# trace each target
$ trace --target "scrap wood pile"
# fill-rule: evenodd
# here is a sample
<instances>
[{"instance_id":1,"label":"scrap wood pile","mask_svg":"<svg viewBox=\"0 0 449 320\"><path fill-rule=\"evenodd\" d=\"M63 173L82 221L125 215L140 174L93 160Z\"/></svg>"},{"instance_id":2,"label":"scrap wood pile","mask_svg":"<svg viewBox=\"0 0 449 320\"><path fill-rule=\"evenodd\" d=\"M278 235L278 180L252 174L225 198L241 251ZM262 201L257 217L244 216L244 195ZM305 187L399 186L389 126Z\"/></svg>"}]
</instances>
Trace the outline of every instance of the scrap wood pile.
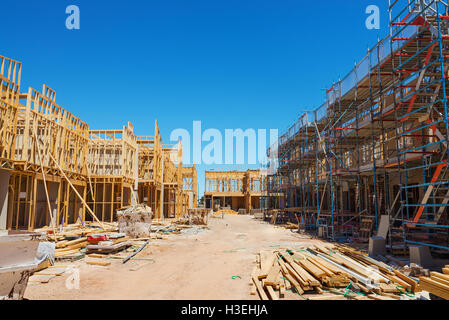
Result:
<instances>
[{"instance_id":1,"label":"scrap wood pile","mask_svg":"<svg viewBox=\"0 0 449 320\"><path fill-rule=\"evenodd\" d=\"M449 265L447 265L442 269L443 273L434 272L430 272L430 277L419 277L421 288L435 295L444 299L449 300Z\"/></svg>"},{"instance_id":2,"label":"scrap wood pile","mask_svg":"<svg viewBox=\"0 0 449 320\"><path fill-rule=\"evenodd\" d=\"M201 230L208 229L207 225L200 225L190 224L189 220L186 223L185 218L183 218L173 221L161 221L153 222L151 229L151 239L167 239L166 235L175 234L197 233Z\"/></svg>"},{"instance_id":3,"label":"scrap wood pile","mask_svg":"<svg viewBox=\"0 0 449 320\"><path fill-rule=\"evenodd\" d=\"M287 224L281 225L280 226L286 229L293 229L291 230L296 229L294 230L298 229L299 225L298 227L298 224L293 223L289 222L285 223Z\"/></svg>"},{"instance_id":4,"label":"scrap wood pile","mask_svg":"<svg viewBox=\"0 0 449 320\"><path fill-rule=\"evenodd\" d=\"M60 228L55 234L55 229L51 227L46 227L35 231L46 233L47 240L55 243L56 248L55 253L56 258L60 257L78 255L84 252L87 246L91 243L98 244L98 238L103 241L108 241L110 236L113 244L127 240L124 234L120 234L116 233L118 228L116 223L102 223L102 226L96 222L87 222L83 224L73 224Z\"/></svg>"},{"instance_id":5,"label":"scrap wood pile","mask_svg":"<svg viewBox=\"0 0 449 320\"><path fill-rule=\"evenodd\" d=\"M365 254L351 248L338 245L327 244L325 245L316 245L298 250L284 249L261 251L256 260L256 266L251 277L259 296L263 300L277 300L286 296L286 291L291 291L304 299L319 300L321 295L326 292L341 298L362 300L371 299L376 300L413 299L415 293L421 291L418 282L387 265L371 258Z\"/></svg>"},{"instance_id":6,"label":"scrap wood pile","mask_svg":"<svg viewBox=\"0 0 449 320\"><path fill-rule=\"evenodd\" d=\"M208 223L208 218L210 214L211 210L210 209L202 208L190 208L187 210L187 214L184 218L188 220L188 224L193 225L207 225Z\"/></svg>"},{"instance_id":7,"label":"scrap wood pile","mask_svg":"<svg viewBox=\"0 0 449 320\"><path fill-rule=\"evenodd\" d=\"M150 240L150 237L140 238L134 238L124 233L118 232L118 223L109 223L103 222L101 227L97 222L87 222L84 224L72 224L62 228L55 235L53 227L45 227L36 231L46 233L48 241L55 243L55 247L54 256L56 260L68 260L73 261L81 259L90 254L95 254L104 256L114 254L123 251L132 251L136 250L141 241Z\"/></svg>"}]
</instances>

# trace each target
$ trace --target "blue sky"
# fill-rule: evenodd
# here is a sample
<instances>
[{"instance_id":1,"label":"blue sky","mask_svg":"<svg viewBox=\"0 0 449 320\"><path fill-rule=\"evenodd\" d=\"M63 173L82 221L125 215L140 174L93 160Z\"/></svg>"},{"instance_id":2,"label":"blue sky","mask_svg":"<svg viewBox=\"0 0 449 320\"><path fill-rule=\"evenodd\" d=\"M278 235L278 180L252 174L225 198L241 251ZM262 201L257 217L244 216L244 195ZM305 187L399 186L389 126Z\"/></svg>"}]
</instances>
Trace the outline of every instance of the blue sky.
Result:
<instances>
[{"instance_id":1,"label":"blue sky","mask_svg":"<svg viewBox=\"0 0 449 320\"><path fill-rule=\"evenodd\" d=\"M243 128L265 129L278 128L281 133L294 122L300 111L320 105L325 98L322 89L331 87L333 82L343 77L377 40L388 34L387 0L294 1L286 0L192 0L124 1L86 0L76 1L50 0L32 1L2 0L1 9L2 29L0 41L0 54L23 62L22 79L22 92L29 86L41 90L43 82L56 90L57 103L88 123L92 129L111 129L120 128L129 121L133 122L136 135L153 135L154 119L158 120L165 143L169 143L170 132L178 127L192 131L192 121L201 119L203 128L230 129ZM69 30L65 28L65 8L71 4L79 6L81 14L81 30ZM381 30L367 30L365 8L373 3L381 8ZM211 166L199 166L199 193L204 191L204 170Z\"/></svg>"}]
</instances>

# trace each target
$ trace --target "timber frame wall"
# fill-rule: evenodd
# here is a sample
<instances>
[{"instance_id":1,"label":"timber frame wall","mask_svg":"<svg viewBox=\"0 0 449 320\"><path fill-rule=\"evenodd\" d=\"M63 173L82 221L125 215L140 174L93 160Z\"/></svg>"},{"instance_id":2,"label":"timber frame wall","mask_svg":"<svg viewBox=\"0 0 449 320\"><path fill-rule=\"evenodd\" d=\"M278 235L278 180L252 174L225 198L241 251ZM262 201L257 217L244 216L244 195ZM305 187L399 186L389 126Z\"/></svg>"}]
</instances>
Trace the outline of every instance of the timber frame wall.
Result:
<instances>
[{"instance_id":1,"label":"timber frame wall","mask_svg":"<svg viewBox=\"0 0 449 320\"><path fill-rule=\"evenodd\" d=\"M196 181L197 173L195 165L192 167L183 167L182 158L182 145L180 140L176 146L164 146L160 132L157 120L155 122L155 131L153 136L141 136L137 137L137 143L139 152L138 185L138 196L141 201L151 207L156 219L171 218L179 218L185 215L189 207L196 207L197 192ZM185 187L185 183L184 179L191 181L189 188ZM191 196L194 201L189 201Z\"/></svg>"},{"instance_id":2,"label":"timber frame wall","mask_svg":"<svg viewBox=\"0 0 449 320\"><path fill-rule=\"evenodd\" d=\"M106 221L111 222L116 220L116 211L123 207L131 205L131 201L134 185L136 179L137 151L137 139L133 132L133 125L128 122L128 126L124 126L122 130L89 130L88 185L89 183L87 203L96 214L101 221Z\"/></svg>"},{"instance_id":3,"label":"timber frame wall","mask_svg":"<svg viewBox=\"0 0 449 320\"><path fill-rule=\"evenodd\" d=\"M365 238L362 232L372 228L372 234L378 228L381 218L389 221L388 242L391 248L405 248L410 245L425 245L436 251L449 251L449 226L448 215L449 197L448 118L447 107L449 54L448 7L445 2L437 0L413 1L389 0L390 35L375 45L346 77L327 90L326 102L317 109L303 112L294 124L267 153L276 159L270 163L267 191L267 214L281 211L295 213L306 230L315 231L320 230L323 236L332 239Z\"/></svg>"},{"instance_id":4,"label":"timber frame wall","mask_svg":"<svg viewBox=\"0 0 449 320\"><path fill-rule=\"evenodd\" d=\"M149 203L158 218L162 209L166 217L179 217L188 211L188 196L183 187L182 147L179 143L177 148L164 148L157 123L155 122L156 139L151 142L151 150L147 150L145 141L138 140L130 123L121 130L89 130L89 126L56 103L56 92L44 84L41 93L30 87L26 93L20 93L22 63L0 56L0 183L9 187L0 189L0 229L24 229L31 230L45 226L65 225L97 218L101 221L108 222L114 221L117 209L139 202L139 196L143 191L143 187L148 186L160 191L163 184L165 189L164 205L161 205L161 194L145 202L141 194L142 202Z\"/></svg>"},{"instance_id":5,"label":"timber frame wall","mask_svg":"<svg viewBox=\"0 0 449 320\"><path fill-rule=\"evenodd\" d=\"M250 170L246 171L205 171L205 207L215 209L216 205L223 207L229 207L234 210L245 209L248 214L253 209L260 209L260 203L261 197L265 195L265 179L260 170Z\"/></svg>"},{"instance_id":6,"label":"timber frame wall","mask_svg":"<svg viewBox=\"0 0 449 320\"><path fill-rule=\"evenodd\" d=\"M191 167L183 167L182 170L183 189L187 194L189 198L188 201L188 207L195 208L197 207L197 203L198 199L197 198L198 182L196 166L195 164Z\"/></svg>"}]
</instances>

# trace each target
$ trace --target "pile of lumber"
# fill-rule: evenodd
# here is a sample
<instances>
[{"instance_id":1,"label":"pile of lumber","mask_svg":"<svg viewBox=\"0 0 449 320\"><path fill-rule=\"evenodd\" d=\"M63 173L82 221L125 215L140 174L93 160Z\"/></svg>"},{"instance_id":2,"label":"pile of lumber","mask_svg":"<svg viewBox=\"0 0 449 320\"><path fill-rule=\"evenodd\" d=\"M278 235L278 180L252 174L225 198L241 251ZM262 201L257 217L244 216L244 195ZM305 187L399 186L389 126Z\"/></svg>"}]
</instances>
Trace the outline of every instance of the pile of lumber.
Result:
<instances>
[{"instance_id":1,"label":"pile of lumber","mask_svg":"<svg viewBox=\"0 0 449 320\"><path fill-rule=\"evenodd\" d=\"M261 251L256 260L256 266L251 276L254 285L259 296L263 300L277 300L284 297L287 290L297 294L307 300L309 295L313 293L316 300L316 294L320 295L326 292L352 299L399 300L402 294L408 298L413 297L413 293L421 291L418 282L383 263L369 257L363 253L351 248L338 245L327 244L325 245L315 245L298 249L291 249L287 248Z\"/></svg>"},{"instance_id":2,"label":"pile of lumber","mask_svg":"<svg viewBox=\"0 0 449 320\"><path fill-rule=\"evenodd\" d=\"M444 299L449 300L449 265L447 265L442 269L443 273L434 272L430 272L430 277L419 277L421 288L426 291Z\"/></svg>"},{"instance_id":3,"label":"pile of lumber","mask_svg":"<svg viewBox=\"0 0 449 320\"><path fill-rule=\"evenodd\" d=\"M215 216L226 215L236 215L240 214L238 212L231 209L222 209L214 213Z\"/></svg>"},{"instance_id":4,"label":"pile of lumber","mask_svg":"<svg viewBox=\"0 0 449 320\"><path fill-rule=\"evenodd\" d=\"M46 233L48 241L55 242L55 258L63 258L75 255L79 255L89 244L88 240L88 236L98 234L104 234L112 237L118 229L117 223L104 223L100 224L95 222L87 222L84 224L71 224L62 228L55 233L55 229L51 227L46 227L34 231ZM129 239L126 237L121 237L116 239L112 239L112 244L120 243Z\"/></svg>"}]
</instances>

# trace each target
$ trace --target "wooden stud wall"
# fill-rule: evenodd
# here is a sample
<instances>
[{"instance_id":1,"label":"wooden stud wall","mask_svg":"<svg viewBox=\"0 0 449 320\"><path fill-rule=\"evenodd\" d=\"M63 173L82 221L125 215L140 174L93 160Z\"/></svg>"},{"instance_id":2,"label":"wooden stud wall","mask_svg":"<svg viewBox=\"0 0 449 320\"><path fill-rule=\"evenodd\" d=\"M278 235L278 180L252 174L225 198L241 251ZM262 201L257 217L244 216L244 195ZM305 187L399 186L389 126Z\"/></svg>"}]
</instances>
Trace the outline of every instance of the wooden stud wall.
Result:
<instances>
[{"instance_id":1,"label":"wooden stud wall","mask_svg":"<svg viewBox=\"0 0 449 320\"><path fill-rule=\"evenodd\" d=\"M167 217L179 217L188 209L188 195L183 188L182 146L180 142L177 148L164 148L158 124L156 119L154 136L136 138L131 122L121 130L89 130L89 126L56 103L56 92L44 84L41 93L30 87L26 93L20 93L21 71L22 66L19 62L0 56L0 166L11 169L9 187L7 229L26 229L31 230L53 223L57 225L74 223L78 220L92 219L90 215L86 217L86 209L92 210L101 221L114 221L116 210L132 203L134 184L138 178L138 200L151 206L157 217L160 217L161 196L164 191L164 212ZM82 201L86 202L89 208L84 207ZM195 169L191 177L197 177ZM194 192L196 198L196 186Z\"/></svg>"},{"instance_id":2,"label":"wooden stud wall","mask_svg":"<svg viewBox=\"0 0 449 320\"><path fill-rule=\"evenodd\" d=\"M41 165L52 175L59 175L59 171L51 159L50 154L54 157L59 165L70 178L82 179L86 174L86 169L88 146L88 125L55 103L55 92L44 85L43 90L44 93L40 93L30 87L28 93L20 96L26 99L26 105L18 104L17 127L15 142L15 151L14 160L24 165L24 170L30 170L34 172L39 172ZM39 160L37 149L38 145L41 150L42 164Z\"/></svg>"},{"instance_id":3,"label":"wooden stud wall","mask_svg":"<svg viewBox=\"0 0 449 320\"><path fill-rule=\"evenodd\" d=\"M22 64L16 61L0 56L0 165L4 166L1 161L13 160L14 151L14 143L16 130L17 114L17 107L19 100L21 73Z\"/></svg>"}]
</instances>

